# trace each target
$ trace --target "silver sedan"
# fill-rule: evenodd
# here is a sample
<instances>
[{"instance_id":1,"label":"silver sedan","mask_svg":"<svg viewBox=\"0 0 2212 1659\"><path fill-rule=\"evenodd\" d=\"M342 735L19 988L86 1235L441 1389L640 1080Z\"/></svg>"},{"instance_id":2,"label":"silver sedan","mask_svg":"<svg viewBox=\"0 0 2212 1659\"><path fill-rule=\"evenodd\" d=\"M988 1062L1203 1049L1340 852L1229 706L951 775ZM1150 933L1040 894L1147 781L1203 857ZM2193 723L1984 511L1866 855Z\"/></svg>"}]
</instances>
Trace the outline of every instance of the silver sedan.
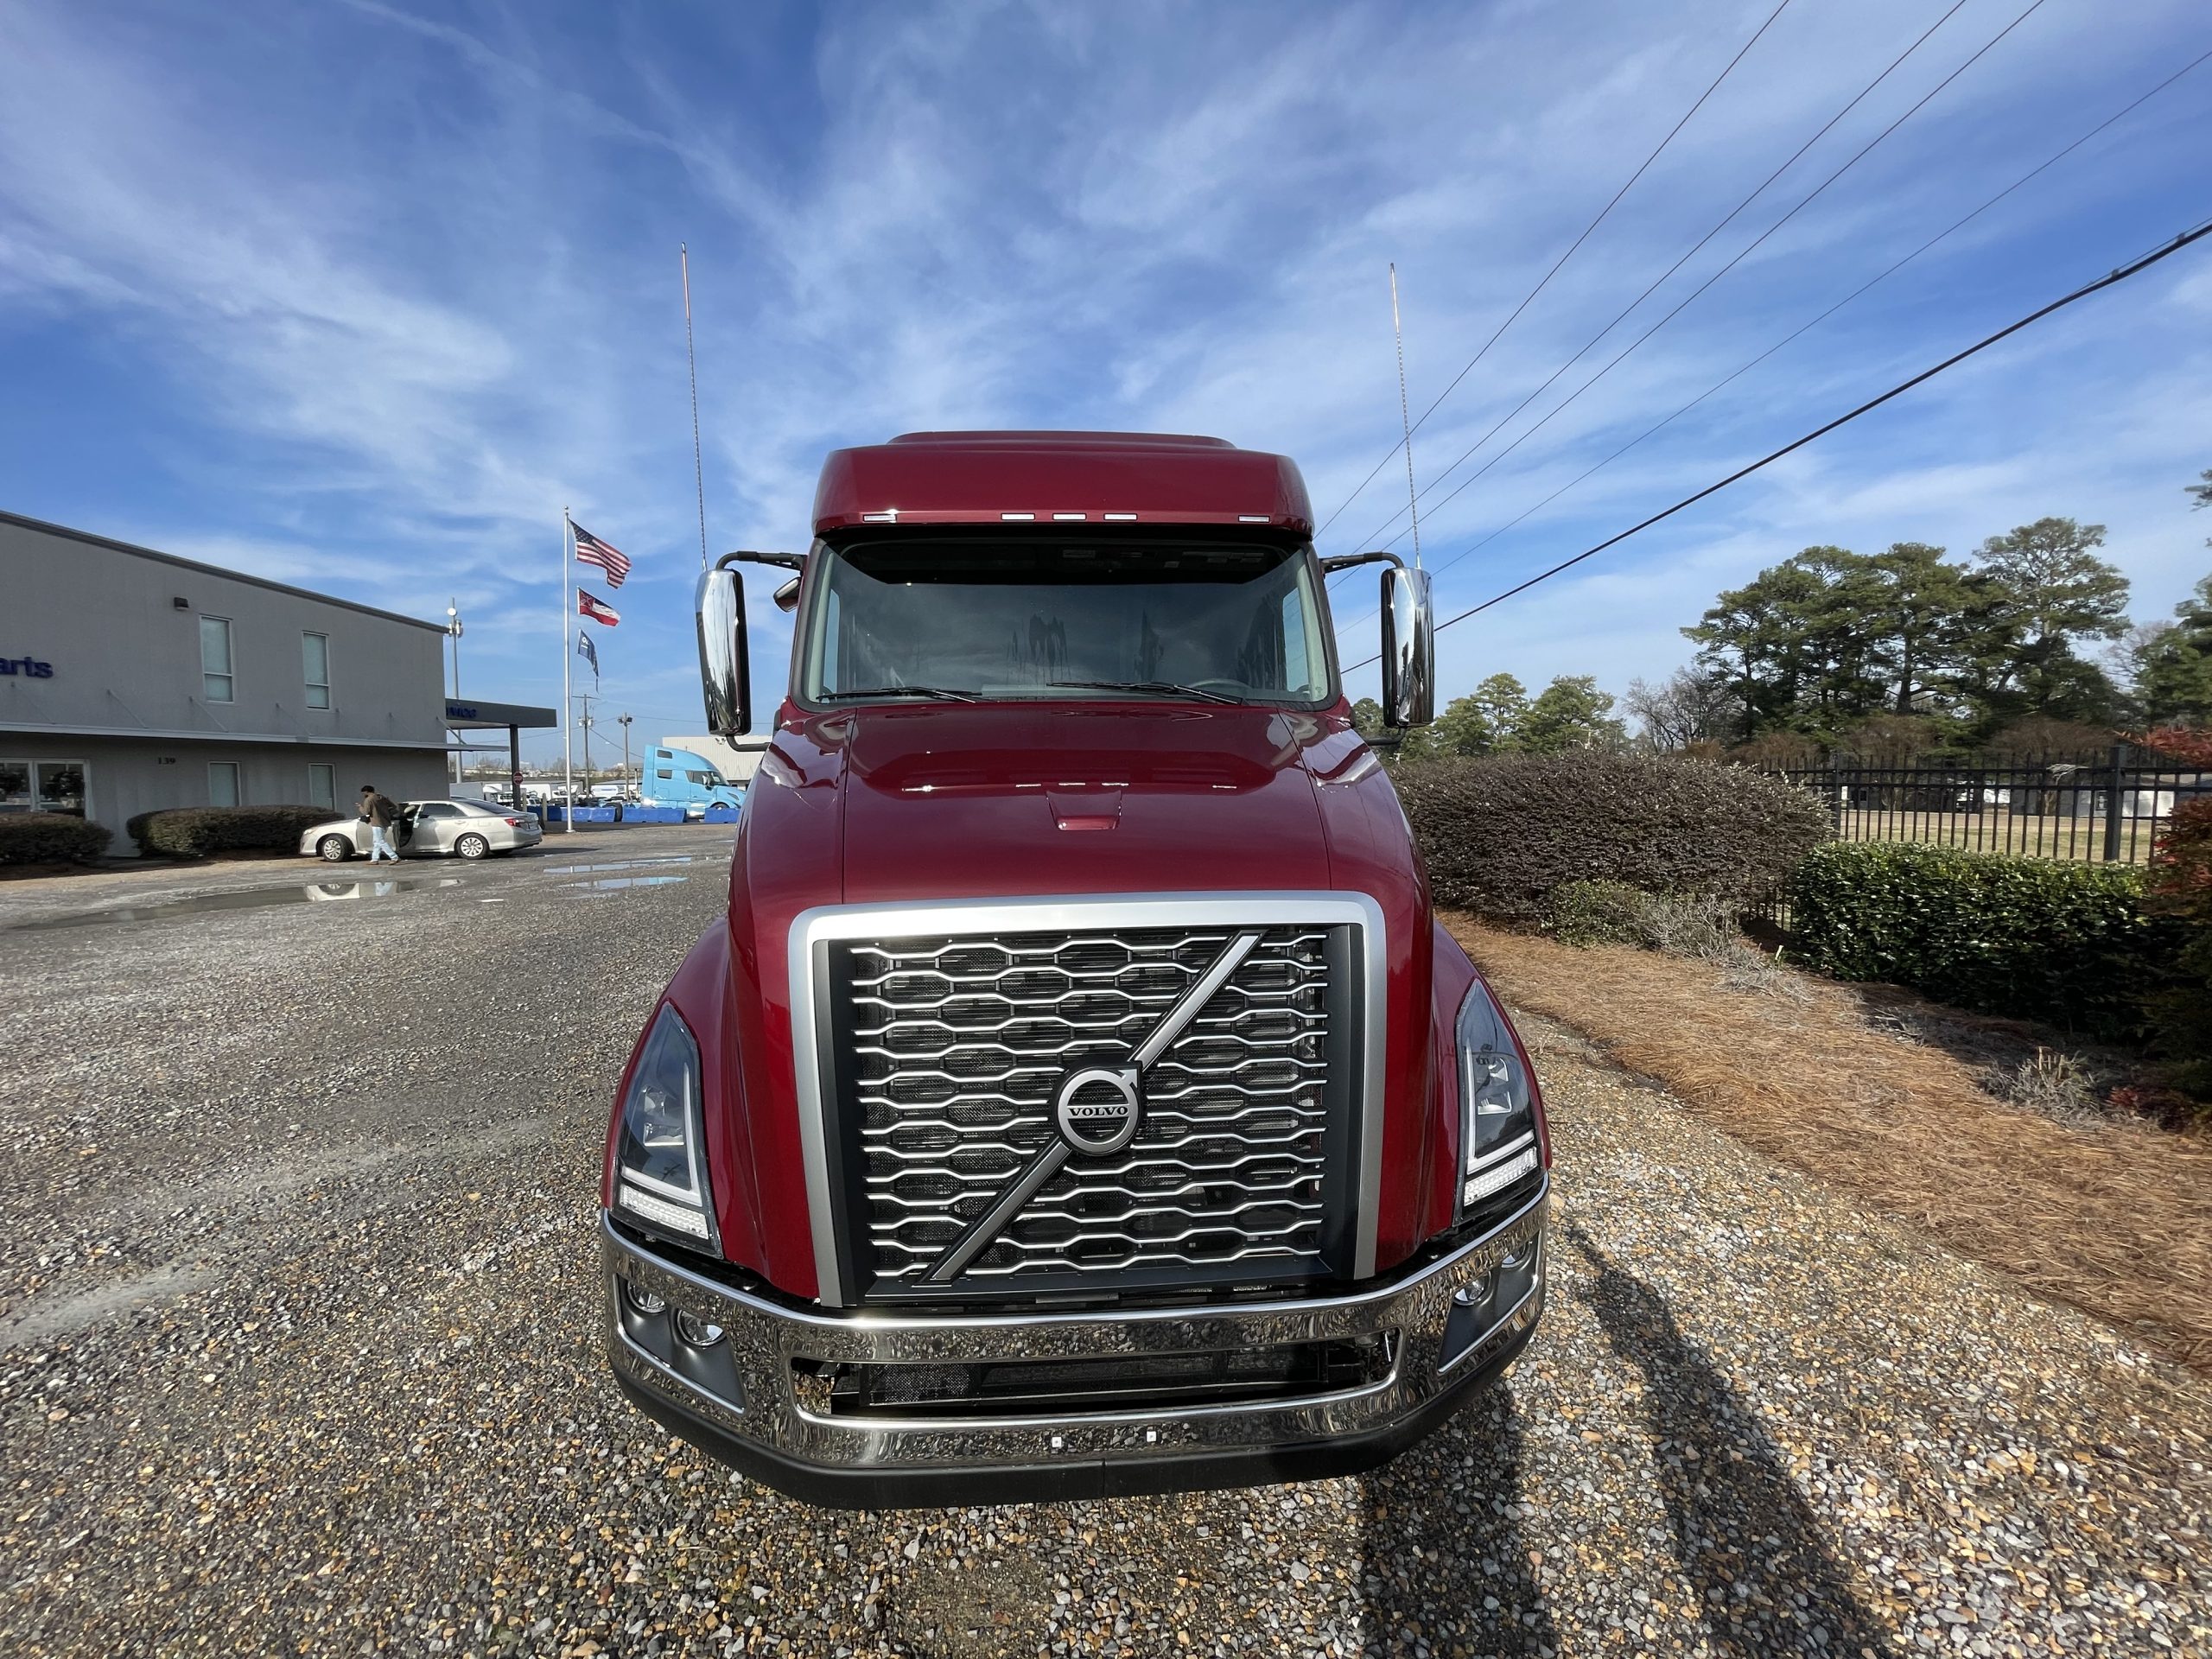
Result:
<instances>
[{"instance_id":1,"label":"silver sedan","mask_svg":"<svg viewBox=\"0 0 2212 1659\"><path fill-rule=\"evenodd\" d=\"M535 816L506 810L481 802L449 799L405 803L393 830L393 842L402 856L456 856L471 861L537 844L543 840L542 823ZM371 843L370 825L358 819L341 818L313 826L302 833L298 851L334 863L367 855Z\"/></svg>"}]
</instances>

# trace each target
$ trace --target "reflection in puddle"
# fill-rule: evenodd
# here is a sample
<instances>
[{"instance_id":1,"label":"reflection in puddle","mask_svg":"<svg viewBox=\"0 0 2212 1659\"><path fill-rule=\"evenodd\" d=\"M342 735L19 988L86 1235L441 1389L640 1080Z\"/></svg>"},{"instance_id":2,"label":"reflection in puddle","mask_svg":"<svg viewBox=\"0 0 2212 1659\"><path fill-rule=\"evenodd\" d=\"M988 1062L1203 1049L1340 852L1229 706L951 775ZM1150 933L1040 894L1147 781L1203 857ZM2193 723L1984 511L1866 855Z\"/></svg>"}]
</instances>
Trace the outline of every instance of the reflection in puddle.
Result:
<instances>
[{"instance_id":1,"label":"reflection in puddle","mask_svg":"<svg viewBox=\"0 0 2212 1659\"><path fill-rule=\"evenodd\" d=\"M459 877L414 877L321 882L302 887L255 889L207 894L154 905L79 913L15 925L19 931L39 931L114 923L172 920L209 912L385 897L401 892L462 886Z\"/></svg>"},{"instance_id":2,"label":"reflection in puddle","mask_svg":"<svg viewBox=\"0 0 2212 1659\"><path fill-rule=\"evenodd\" d=\"M592 874L677 865L689 865L696 861L692 855L673 855L549 867L545 874L555 875Z\"/></svg>"},{"instance_id":3,"label":"reflection in puddle","mask_svg":"<svg viewBox=\"0 0 2212 1659\"><path fill-rule=\"evenodd\" d=\"M604 892L683 883L690 878L679 874L654 875L608 878L562 884L569 890L588 892Z\"/></svg>"}]
</instances>

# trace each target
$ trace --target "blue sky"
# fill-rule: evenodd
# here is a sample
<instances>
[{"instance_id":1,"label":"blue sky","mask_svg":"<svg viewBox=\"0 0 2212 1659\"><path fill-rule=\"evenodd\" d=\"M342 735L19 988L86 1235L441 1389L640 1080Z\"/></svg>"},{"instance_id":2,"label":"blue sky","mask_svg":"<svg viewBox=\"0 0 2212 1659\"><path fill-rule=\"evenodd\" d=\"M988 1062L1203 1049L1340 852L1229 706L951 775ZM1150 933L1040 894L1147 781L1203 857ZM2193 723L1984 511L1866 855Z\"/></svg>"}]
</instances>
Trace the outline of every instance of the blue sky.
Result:
<instances>
[{"instance_id":1,"label":"blue sky","mask_svg":"<svg viewBox=\"0 0 2212 1659\"><path fill-rule=\"evenodd\" d=\"M1771 10L1773 4L49 4L0 9L0 506L432 617L459 599L465 690L524 702L557 699L560 508L634 556L620 628L601 640L607 705L656 734L700 725L688 606L698 559L676 247L692 251L709 545L802 548L821 453L919 427L1101 427L1208 432L1297 456L1325 517L1390 448L1399 419L1385 267L1398 264L1413 408L1430 403ZM1471 546L2212 45L2212 19L2189 0L2049 0L1735 269L1421 526L1446 612L1489 597L2212 213L2210 63L1649 440L1446 569ZM1957 549L2047 512L2107 523L2140 620L2164 615L2212 561L2181 487L2212 461L2212 242L2079 308L1664 526L1442 637L1446 694L1491 673L1592 672L1611 691L1686 659L1679 632L1721 588L1808 543L1932 540ZM1926 0L1792 0L1733 74L1414 439L1424 485L1539 384L1948 8ZM1624 324L1428 498L1437 503L2021 13L2029 0L1967 0L1924 45ZM1385 469L1322 539L1346 551L1404 501L1402 463ZM788 626L753 582L756 686L780 688ZM1348 663L1373 650L1365 575L1339 585Z\"/></svg>"}]
</instances>

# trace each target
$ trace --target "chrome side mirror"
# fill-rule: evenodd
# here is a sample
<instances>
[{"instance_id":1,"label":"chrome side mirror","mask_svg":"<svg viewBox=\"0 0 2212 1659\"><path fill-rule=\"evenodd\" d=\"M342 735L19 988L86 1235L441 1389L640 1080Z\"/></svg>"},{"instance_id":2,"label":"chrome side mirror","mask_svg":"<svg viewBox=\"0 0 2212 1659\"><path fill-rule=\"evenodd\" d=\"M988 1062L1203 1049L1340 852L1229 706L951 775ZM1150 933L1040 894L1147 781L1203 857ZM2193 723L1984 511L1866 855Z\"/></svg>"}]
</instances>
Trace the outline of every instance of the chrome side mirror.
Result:
<instances>
[{"instance_id":1,"label":"chrome side mirror","mask_svg":"<svg viewBox=\"0 0 2212 1659\"><path fill-rule=\"evenodd\" d=\"M751 729L748 652L741 581L736 570L720 566L702 575L697 584L696 603L699 655L708 728L715 734L726 737L747 734Z\"/></svg>"},{"instance_id":2,"label":"chrome side mirror","mask_svg":"<svg viewBox=\"0 0 2212 1659\"><path fill-rule=\"evenodd\" d=\"M1434 719L1434 633L1429 572L1410 570L1395 564L1384 571L1382 580L1380 619L1382 629L1381 666L1383 718L1388 726L1399 728L1424 726Z\"/></svg>"}]
</instances>

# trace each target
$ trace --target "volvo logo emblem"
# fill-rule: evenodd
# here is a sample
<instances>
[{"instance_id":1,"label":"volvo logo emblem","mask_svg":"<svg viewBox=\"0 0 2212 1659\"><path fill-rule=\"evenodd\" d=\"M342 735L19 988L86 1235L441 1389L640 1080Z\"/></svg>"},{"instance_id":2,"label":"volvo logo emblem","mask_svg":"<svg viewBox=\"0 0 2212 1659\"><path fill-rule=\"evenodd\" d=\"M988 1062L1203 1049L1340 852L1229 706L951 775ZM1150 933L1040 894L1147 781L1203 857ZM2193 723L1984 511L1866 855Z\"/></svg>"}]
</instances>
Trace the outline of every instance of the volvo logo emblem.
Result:
<instances>
[{"instance_id":1,"label":"volvo logo emblem","mask_svg":"<svg viewBox=\"0 0 2212 1659\"><path fill-rule=\"evenodd\" d=\"M1058 1130L1072 1152L1092 1156L1111 1155L1128 1146L1141 1125L1141 1107L1136 1068L1092 1067L1073 1072L1062 1081L1055 1094L1054 1114Z\"/></svg>"}]
</instances>

